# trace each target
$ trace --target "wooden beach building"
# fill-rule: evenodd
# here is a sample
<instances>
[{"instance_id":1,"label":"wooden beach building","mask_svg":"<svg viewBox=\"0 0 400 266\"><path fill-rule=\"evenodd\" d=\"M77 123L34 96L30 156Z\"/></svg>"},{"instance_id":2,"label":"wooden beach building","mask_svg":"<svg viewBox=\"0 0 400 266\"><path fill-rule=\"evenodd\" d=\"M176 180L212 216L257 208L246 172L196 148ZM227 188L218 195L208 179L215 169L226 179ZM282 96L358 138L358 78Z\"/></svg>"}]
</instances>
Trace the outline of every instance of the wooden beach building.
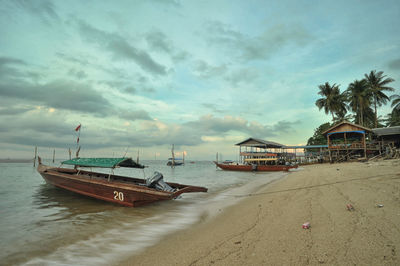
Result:
<instances>
[{"instance_id":1,"label":"wooden beach building","mask_svg":"<svg viewBox=\"0 0 400 266\"><path fill-rule=\"evenodd\" d=\"M239 146L240 163L263 164L271 164L300 163L321 162L326 161L327 145L318 145L288 146L276 142L253 138L249 138L235 145ZM300 151L300 154L297 152Z\"/></svg>"},{"instance_id":2,"label":"wooden beach building","mask_svg":"<svg viewBox=\"0 0 400 266\"><path fill-rule=\"evenodd\" d=\"M378 143L372 141L372 135L373 131L369 128L359 125L351 123L347 121L344 121L330 128L323 133L327 138L327 142L330 162L335 162L346 161L352 159L367 159L368 154L372 154L379 151L380 148Z\"/></svg>"},{"instance_id":3,"label":"wooden beach building","mask_svg":"<svg viewBox=\"0 0 400 266\"><path fill-rule=\"evenodd\" d=\"M379 128L372 129L372 131L376 137L378 141L382 142L382 146L385 146L385 144L390 145L394 146L392 147L400 148L400 126L393 126L395 127Z\"/></svg>"},{"instance_id":4,"label":"wooden beach building","mask_svg":"<svg viewBox=\"0 0 400 266\"><path fill-rule=\"evenodd\" d=\"M283 149L284 145L279 143L264 140L255 138L249 138L234 145L239 146L239 152L240 158L239 162L241 163L270 164L274 164L278 162L276 161L282 160Z\"/></svg>"}]
</instances>

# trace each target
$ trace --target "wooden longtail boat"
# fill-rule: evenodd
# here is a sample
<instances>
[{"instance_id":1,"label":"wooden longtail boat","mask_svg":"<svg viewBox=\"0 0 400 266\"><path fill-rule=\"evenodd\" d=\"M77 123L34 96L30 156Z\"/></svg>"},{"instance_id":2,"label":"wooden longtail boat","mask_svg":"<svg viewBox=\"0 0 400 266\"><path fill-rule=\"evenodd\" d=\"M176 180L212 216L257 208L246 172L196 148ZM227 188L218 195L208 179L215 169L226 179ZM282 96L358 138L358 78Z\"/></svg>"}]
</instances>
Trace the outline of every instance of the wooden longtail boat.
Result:
<instances>
[{"instance_id":1,"label":"wooden longtail boat","mask_svg":"<svg viewBox=\"0 0 400 266\"><path fill-rule=\"evenodd\" d=\"M75 169L69 168L47 166L42 164L40 157L38 157L39 162L37 170L47 182L57 187L61 188L87 196L119 204L126 206L135 207L158 201L174 199L183 193L196 192L207 192L207 188L180 184L176 183L164 182L162 174L155 172L151 178L143 179L89 171L78 169L78 167L101 167L113 169L117 167L142 168L130 158L77 158L63 162L62 164L74 165Z\"/></svg>"},{"instance_id":2,"label":"wooden longtail boat","mask_svg":"<svg viewBox=\"0 0 400 266\"><path fill-rule=\"evenodd\" d=\"M220 168L224 170L237 171L287 171L290 169L299 167L297 165L293 166L289 165L255 165L243 164L231 164L233 163L227 164L219 163L214 161L215 164Z\"/></svg>"}]
</instances>

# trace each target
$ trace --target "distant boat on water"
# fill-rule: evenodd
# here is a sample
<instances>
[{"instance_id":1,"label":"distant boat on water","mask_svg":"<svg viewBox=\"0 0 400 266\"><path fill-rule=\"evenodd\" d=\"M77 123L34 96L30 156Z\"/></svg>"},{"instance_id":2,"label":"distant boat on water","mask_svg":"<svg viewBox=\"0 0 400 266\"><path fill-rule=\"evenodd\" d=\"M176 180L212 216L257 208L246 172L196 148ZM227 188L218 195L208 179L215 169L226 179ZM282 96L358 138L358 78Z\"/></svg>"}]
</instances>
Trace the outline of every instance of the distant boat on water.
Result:
<instances>
[{"instance_id":1,"label":"distant boat on water","mask_svg":"<svg viewBox=\"0 0 400 266\"><path fill-rule=\"evenodd\" d=\"M168 160L167 165L170 166L176 166L183 165L184 163L182 159L180 158L168 158Z\"/></svg>"},{"instance_id":2,"label":"distant boat on water","mask_svg":"<svg viewBox=\"0 0 400 266\"><path fill-rule=\"evenodd\" d=\"M175 166L184 165L184 152L181 154L183 154L183 158L177 158L175 157L174 148L174 144L172 144L172 148L171 151L172 157L168 159L167 165L170 166L174 167Z\"/></svg>"}]
</instances>

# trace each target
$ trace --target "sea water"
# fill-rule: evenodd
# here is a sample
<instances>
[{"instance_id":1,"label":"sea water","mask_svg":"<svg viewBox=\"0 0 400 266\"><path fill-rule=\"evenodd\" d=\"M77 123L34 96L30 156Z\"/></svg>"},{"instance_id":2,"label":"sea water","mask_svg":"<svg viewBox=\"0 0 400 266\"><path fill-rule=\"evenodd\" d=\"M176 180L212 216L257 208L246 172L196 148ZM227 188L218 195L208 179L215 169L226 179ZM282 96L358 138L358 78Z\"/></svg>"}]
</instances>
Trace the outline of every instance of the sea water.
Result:
<instances>
[{"instance_id":1,"label":"sea water","mask_svg":"<svg viewBox=\"0 0 400 266\"><path fill-rule=\"evenodd\" d=\"M155 170L162 173L165 181L207 187L209 193L188 193L175 200L159 202L136 208L125 207L79 195L47 184L30 163L0 163L0 265L113 265L128 257L133 255L154 244L162 238L173 232L190 226L201 219L215 215L226 207L235 203L245 195L271 181L284 175L284 173L267 173L235 172L218 170L212 162L198 161L172 168L166 165L166 161L144 161L140 163L150 166L144 170L132 169L116 169L115 174L143 178L150 177ZM53 163L46 161L46 164L60 166L59 162Z\"/></svg>"}]
</instances>

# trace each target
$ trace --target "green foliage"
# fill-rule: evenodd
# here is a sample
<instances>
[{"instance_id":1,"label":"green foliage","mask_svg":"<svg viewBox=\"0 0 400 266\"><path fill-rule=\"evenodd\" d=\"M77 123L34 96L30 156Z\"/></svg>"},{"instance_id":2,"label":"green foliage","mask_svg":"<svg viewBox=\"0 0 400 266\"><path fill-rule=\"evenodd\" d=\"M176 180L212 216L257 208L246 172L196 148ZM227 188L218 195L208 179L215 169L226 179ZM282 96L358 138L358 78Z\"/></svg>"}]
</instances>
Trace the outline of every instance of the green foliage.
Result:
<instances>
[{"instance_id":1,"label":"green foliage","mask_svg":"<svg viewBox=\"0 0 400 266\"><path fill-rule=\"evenodd\" d=\"M344 92L340 94L339 85L335 84L331 85L327 82L318 86L319 90L318 94L323 97L319 99L315 103L319 110L324 109L324 113L332 115L332 124L326 123L319 126L315 131L313 136L308 139L307 145L323 145L327 144L326 137L321 134L332 126L345 120L371 128L389 126L400 126L400 95L396 94L389 97L383 92L396 90L387 85L395 80L383 75L383 71L377 72L374 70L368 74L364 74L364 79L352 81ZM392 100L391 106L394 108L391 113L387 115L385 119L380 119L377 114L377 106L381 106L386 104ZM350 111L354 114L347 114L347 111Z\"/></svg>"},{"instance_id":2,"label":"green foliage","mask_svg":"<svg viewBox=\"0 0 400 266\"><path fill-rule=\"evenodd\" d=\"M394 88L388 86L386 85L394 81L395 80L391 78L387 78L386 75L383 75L383 71L377 72L374 70L372 71L371 71L369 75L365 74L365 79L367 82L368 87L371 92L372 96L372 100L374 107L374 116L375 120L374 127L378 127L378 123L377 106L381 106L389 101L389 97L383 92L388 91L394 91Z\"/></svg>"},{"instance_id":3,"label":"green foliage","mask_svg":"<svg viewBox=\"0 0 400 266\"><path fill-rule=\"evenodd\" d=\"M396 111L400 111L400 95L395 94L390 97L390 101L391 99L392 101L391 107L393 107L392 113Z\"/></svg>"},{"instance_id":4,"label":"green foliage","mask_svg":"<svg viewBox=\"0 0 400 266\"><path fill-rule=\"evenodd\" d=\"M345 95L340 93L339 85L334 84L330 86L329 82L324 83L326 84L319 85L319 90L318 94L322 96L322 98L318 99L315 103L319 110L324 109L325 114L331 113L333 121L336 113L337 117L341 116L342 117L346 115L346 104L345 99L346 101Z\"/></svg>"},{"instance_id":5,"label":"green foliage","mask_svg":"<svg viewBox=\"0 0 400 266\"><path fill-rule=\"evenodd\" d=\"M396 126L400 126L400 109L393 109L393 111L387 115L387 119L385 119L386 125L388 127Z\"/></svg>"},{"instance_id":6,"label":"green foliage","mask_svg":"<svg viewBox=\"0 0 400 266\"><path fill-rule=\"evenodd\" d=\"M312 137L308 139L307 145L325 145L327 144L327 140L325 136L322 133L328 129L332 126L329 122L328 122L321 125L317 128L314 130L314 134Z\"/></svg>"},{"instance_id":7,"label":"green foliage","mask_svg":"<svg viewBox=\"0 0 400 266\"><path fill-rule=\"evenodd\" d=\"M369 74L365 74L365 79L357 80L349 84L348 88L342 93L340 93L339 86L335 84L331 85L327 82L324 84L318 86L319 90L318 94L324 97L318 99L315 103L319 110L324 109L325 113L327 114L331 113L333 123L338 123L345 120L351 121L360 125L372 128L385 126L381 122L389 123L385 120L380 120L377 113L377 107L387 104L392 99L392 106L394 109L400 110L400 96L398 95L387 96L384 92L394 91L394 88L387 85L395 80L388 77L381 71L372 70ZM391 120L392 115L394 118L397 117L393 112L388 119ZM347 110L352 111L352 115L347 115Z\"/></svg>"}]
</instances>

